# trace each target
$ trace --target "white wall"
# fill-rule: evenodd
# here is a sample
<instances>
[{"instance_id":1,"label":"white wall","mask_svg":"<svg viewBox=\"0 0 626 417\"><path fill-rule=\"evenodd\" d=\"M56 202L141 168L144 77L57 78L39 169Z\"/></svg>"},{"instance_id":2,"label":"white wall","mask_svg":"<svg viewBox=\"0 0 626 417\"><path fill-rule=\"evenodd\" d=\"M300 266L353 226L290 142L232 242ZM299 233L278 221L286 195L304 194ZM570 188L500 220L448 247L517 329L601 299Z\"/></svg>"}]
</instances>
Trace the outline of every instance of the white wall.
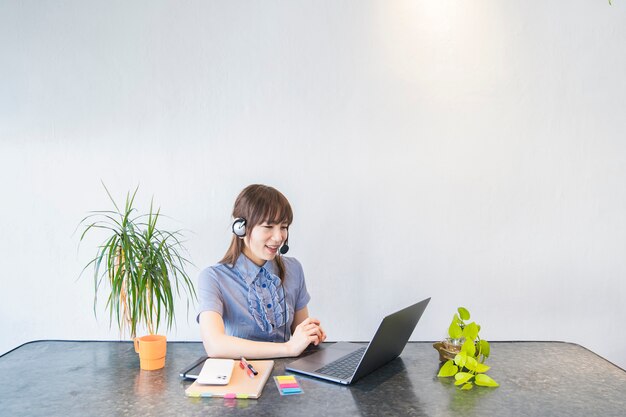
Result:
<instances>
[{"instance_id":1,"label":"white wall","mask_svg":"<svg viewBox=\"0 0 626 417\"><path fill-rule=\"evenodd\" d=\"M296 215L290 238L292 254L302 260L313 299L309 309L323 321L331 340L368 340L380 316L430 295L434 299L413 337L416 341L442 339L456 306L465 304L482 326L488 340L561 340L579 343L626 368L626 337L622 331L626 242L626 118L626 4L618 0L610 7L605 0L560 2L442 1L124 2L69 1L55 2L6 0L0 3L0 132L1 234L0 353L33 339L116 339L100 304L97 322L92 311L93 290L89 275L75 280L95 249L95 240L77 250L78 233L72 234L79 220L90 210L111 208L100 183L101 178L121 201L125 192L140 183L139 205L146 210L152 194L164 212L178 220L163 225L189 229L187 246L196 265L190 275L220 259L229 241L230 210L237 192L251 182L268 183L283 191L292 202ZM199 340L197 324L180 304L177 329L167 332L171 340Z\"/></svg>"}]
</instances>

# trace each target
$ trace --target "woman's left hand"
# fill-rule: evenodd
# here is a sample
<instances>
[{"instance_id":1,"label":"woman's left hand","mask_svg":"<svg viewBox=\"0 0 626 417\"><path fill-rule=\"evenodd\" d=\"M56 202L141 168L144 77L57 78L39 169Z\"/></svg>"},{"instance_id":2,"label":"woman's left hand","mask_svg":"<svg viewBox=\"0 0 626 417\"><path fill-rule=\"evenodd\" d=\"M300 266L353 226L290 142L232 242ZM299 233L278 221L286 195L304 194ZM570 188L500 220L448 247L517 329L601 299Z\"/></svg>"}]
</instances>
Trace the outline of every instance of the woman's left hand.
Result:
<instances>
[{"instance_id":1,"label":"woman's left hand","mask_svg":"<svg viewBox=\"0 0 626 417\"><path fill-rule=\"evenodd\" d=\"M295 312L294 321L292 327L292 333L294 333L297 326L302 322L309 317L308 307L305 307ZM320 336L318 343L324 342L326 339L326 334L322 327L318 323L318 328L320 332Z\"/></svg>"}]
</instances>

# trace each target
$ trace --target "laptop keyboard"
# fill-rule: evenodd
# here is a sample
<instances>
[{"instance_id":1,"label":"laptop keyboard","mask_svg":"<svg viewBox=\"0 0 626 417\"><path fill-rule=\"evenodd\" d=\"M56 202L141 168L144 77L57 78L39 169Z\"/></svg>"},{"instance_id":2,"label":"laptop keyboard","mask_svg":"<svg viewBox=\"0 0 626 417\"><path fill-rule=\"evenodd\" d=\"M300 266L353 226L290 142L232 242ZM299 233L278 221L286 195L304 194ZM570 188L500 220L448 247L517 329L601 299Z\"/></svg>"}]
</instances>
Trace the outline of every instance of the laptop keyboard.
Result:
<instances>
[{"instance_id":1,"label":"laptop keyboard","mask_svg":"<svg viewBox=\"0 0 626 417\"><path fill-rule=\"evenodd\" d=\"M314 371L317 373L323 374L341 379L347 379L353 375L355 370L367 347L367 345L353 352L326 365Z\"/></svg>"}]
</instances>

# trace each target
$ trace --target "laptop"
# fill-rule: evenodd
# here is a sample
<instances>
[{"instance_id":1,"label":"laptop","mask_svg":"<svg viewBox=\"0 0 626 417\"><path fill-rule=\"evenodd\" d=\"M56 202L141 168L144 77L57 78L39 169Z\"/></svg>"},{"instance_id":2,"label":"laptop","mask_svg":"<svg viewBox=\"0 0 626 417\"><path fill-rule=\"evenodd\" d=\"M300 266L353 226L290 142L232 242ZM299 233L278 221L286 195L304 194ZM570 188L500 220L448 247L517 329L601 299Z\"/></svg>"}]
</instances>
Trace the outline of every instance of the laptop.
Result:
<instances>
[{"instance_id":1,"label":"laptop","mask_svg":"<svg viewBox=\"0 0 626 417\"><path fill-rule=\"evenodd\" d=\"M399 356L408 341L430 300L429 298L389 315L384 318L370 343L366 346L360 344L345 342L339 342L305 357L292 362L287 366L286 370L299 373L347 385L355 382L360 378L374 371Z\"/></svg>"}]
</instances>

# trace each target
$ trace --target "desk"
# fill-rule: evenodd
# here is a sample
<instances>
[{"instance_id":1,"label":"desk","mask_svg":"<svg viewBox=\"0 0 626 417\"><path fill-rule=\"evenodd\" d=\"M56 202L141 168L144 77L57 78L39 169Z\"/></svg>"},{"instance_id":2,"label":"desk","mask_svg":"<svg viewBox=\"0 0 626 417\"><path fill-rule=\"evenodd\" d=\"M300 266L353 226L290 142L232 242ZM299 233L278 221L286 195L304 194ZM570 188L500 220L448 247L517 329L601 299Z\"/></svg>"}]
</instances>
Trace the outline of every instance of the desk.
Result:
<instances>
[{"instance_id":1,"label":"desk","mask_svg":"<svg viewBox=\"0 0 626 417\"><path fill-rule=\"evenodd\" d=\"M38 341L26 344L0 357L0 416L123 416L127 415L268 416L290 415L325 416L505 416L626 416L626 372L593 353L577 345L557 342L493 342L490 375L502 385L498 388L475 387L472 391L461 391L452 385L452 379L437 379L438 355L429 342L409 343L400 357L351 386L343 386L297 375L305 394L281 397L272 379L267 382L260 400L229 400L214 398L187 398L183 391L190 383L179 378L178 371L204 353L200 342L168 342L166 368L156 371L141 371L131 342ZM291 359L278 359L272 375L285 374L284 367Z\"/></svg>"}]
</instances>

